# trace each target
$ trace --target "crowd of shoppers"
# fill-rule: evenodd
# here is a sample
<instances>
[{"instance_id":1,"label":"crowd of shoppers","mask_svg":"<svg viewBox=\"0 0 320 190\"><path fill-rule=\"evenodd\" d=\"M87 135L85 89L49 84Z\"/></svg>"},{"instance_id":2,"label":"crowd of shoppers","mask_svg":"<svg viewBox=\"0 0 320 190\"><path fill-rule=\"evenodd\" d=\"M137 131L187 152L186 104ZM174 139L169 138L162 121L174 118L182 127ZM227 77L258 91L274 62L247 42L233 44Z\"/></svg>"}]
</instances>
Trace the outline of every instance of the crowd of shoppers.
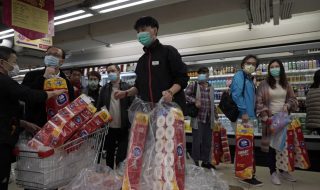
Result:
<instances>
[{"instance_id":1,"label":"crowd of shoppers","mask_svg":"<svg viewBox=\"0 0 320 190\"><path fill-rule=\"evenodd\" d=\"M106 164L112 168L117 167L126 157L130 127L128 116L128 110L135 96L147 102L157 103L161 98L166 102L176 102L181 108L183 112L187 113L186 102L194 103L198 111L197 116L191 119L192 131L192 157L197 165L210 169L215 167L210 164L210 154L212 138L211 131L214 123L218 121L217 111L214 102L214 88L208 83L209 75L209 69L205 67L198 68L198 81L188 84L187 67L178 51L172 46L162 44L157 38L159 30L159 22L150 16L139 18L133 26L137 34L137 39L143 46L144 54L139 58L135 72L136 78L134 87L121 80L120 75L121 71L118 65L108 65L107 70L109 82L100 87L101 75L95 71L88 72L88 87L82 90L81 81L82 71L78 69L71 69L69 80L61 69L66 57L63 49L56 47L49 47L44 58L45 69L27 73L21 85L10 78L19 73L16 53L10 48L0 47L0 84L2 91L0 98L0 189L7 189L11 163L13 156L11 152L23 128L32 132L42 127L47 121L46 100L51 97L56 96L64 92L60 90L49 92L43 91L45 79L56 76L66 79L70 101L72 101L83 92L92 98L98 110L105 106L113 117L104 145L106 152ZM269 63L267 77L256 90L253 74L260 63L255 55L247 55L240 64L241 69L235 73L230 88L231 96L239 111L239 121L245 123L258 118L263 122L263 138L269 139L268 129L270 125L270 118L275 114L282 112L290 113L296 110L298 106L298 102L292 87L288 81L281 60L274 60ZM311 86L306 100L307 108L307 127L320 133L320 70L314 74L314 82ZM295 178L285 171L276 171L275 149L265 142L263 150L268 151L268 161L272 183L281 185L279 175L290 181L295 181ZM252 179L242 180L242 182L257 186L263 185L253 174ZM19 101L24 101L26 105L25 117L21 114Z\"/></svg>"}]
</instances>

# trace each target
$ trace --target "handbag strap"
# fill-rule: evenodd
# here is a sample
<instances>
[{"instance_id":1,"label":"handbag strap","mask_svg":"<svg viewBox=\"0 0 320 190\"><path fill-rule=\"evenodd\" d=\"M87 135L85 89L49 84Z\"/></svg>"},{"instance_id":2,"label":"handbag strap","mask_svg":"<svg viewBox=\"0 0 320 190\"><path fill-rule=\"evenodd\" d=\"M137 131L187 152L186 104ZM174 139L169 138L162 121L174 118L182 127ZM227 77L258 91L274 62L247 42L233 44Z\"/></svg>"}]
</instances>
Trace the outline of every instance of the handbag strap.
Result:
<instances>
[{"instance_id":1,"label":"handbag strap","mask_svg":"<svg viewBox=\"0 0 320 190\"><path fill-rule=\"evenodd\" d=\"M246 81L246 77L244 72L243 70L243 75L244 79L243 86L242 94L244 97L245 85Z\"/></svg>"},{"instance_id":2,"label":"handbag strap","mask_svg":"<svg viewBox=\"0 0 320 190\"><path fill-rule=\"evenodd\" d=\"M197 92L198 84L197 82L194 82L194 85L193 92L196 99Z\"/></svg>"}]
</instances>

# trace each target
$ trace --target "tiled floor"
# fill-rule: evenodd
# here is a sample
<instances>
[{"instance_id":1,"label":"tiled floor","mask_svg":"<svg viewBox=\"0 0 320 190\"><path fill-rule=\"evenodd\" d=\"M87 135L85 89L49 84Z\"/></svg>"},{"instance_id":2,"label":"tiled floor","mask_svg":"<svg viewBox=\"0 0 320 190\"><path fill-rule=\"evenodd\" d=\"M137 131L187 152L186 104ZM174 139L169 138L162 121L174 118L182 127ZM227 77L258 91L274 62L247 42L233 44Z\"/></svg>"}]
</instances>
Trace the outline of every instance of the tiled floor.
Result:
<instances>
[{"instance_id":1,"label":"tiled floor","mask_svg":"<svg viewBox=\"0 0 320 190\"><path fill-rule=\"evenodd\" d=\"M257 189L258 190L319 190L320 188L320 172L295 171L293 174L297 179L299 181L292 183L294 182L290 182L283 180L281 180L282 184L282 185L278 186L271 184L268 168L264 167L257 167L257 174L256 172L257 179L261 180L264 184L264 186L260 187L251 187L248 185L243 184L239 183L237 179L234 176L234 169L233 165L221 165L217 167L216 173L221 176L221 178L227 181L229 185L235 186L239 186L246 190L250 189L251 190ZM9 190L19 190L22 188L18 188L13 182L9 187Z\"/></svg>"}]
</instances>

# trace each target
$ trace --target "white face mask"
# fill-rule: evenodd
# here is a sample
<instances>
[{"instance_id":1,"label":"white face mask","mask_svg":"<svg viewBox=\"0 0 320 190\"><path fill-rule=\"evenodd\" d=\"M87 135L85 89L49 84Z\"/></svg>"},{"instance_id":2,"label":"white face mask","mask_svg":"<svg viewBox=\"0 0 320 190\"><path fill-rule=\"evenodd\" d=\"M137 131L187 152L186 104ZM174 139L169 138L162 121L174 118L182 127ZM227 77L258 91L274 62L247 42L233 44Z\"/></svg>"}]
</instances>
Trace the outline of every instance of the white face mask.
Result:
<instances>
[{"instance_id":1,"label":"white face mask","mask_svg":"<svg viewBox=\"0 0 320 190\"><path fill-rule=\"evenodd\" d=\"M10 77L13 77L18 75L20 71L20 69L18 65L17 64L13 66L13 70L9 71L8 74Z\"/></svg>"},{"instance_id":2,"label":"white face mask","mask_svg":"<svg viewBox=\"0 0 320 190\"><path fill-rule=\"evenodd\" d=\"M244 65L244 71L248 73L249 74L253 74L251 73L255 72L255 68L256 70L255 66L251 65Z\"/></svg>"}]
</instances>

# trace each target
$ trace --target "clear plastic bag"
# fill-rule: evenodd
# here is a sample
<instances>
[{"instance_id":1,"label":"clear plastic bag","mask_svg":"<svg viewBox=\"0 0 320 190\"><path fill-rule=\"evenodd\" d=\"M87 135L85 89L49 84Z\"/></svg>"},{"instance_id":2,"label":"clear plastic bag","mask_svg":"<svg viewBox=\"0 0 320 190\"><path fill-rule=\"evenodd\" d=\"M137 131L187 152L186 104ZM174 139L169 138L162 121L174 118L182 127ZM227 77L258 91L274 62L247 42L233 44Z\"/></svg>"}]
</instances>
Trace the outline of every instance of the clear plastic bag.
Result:
<instances>
[{"instance_id":1,"label":"clear plastic bag","mask_svg":"<svg viewBox=\"0 0 320 190\"><path fill-rule=\"evenodd\" d=\"M113 170L110 167L102 165L94 165L94 166L87 168L84 169L63 189L68 190L117 190L121 189L122 181L122 177L121 177Z\"/></svg>"},{"instance_id":2,"label":"clear plastic bag","mask_svg":"<svg viewBox=\"0 0 320 190\"><path fill-rule=\"evenodd\" d=\"M287 135L287 128L285 127L281 129L281 130L274 134L270 136L270 146L275 149L279 151L283 151L285 148L286 141Z\"/></svg>"},{"instance_id":3,"label":"clear plastic bag","mask_svg":"<svg viewBox=\"0 0 320 190\"><path fill-rule=\"evenodd\" d=\"M194 165L188 165L190 164L186 165L186 173L185 186L185 190L228 190L229 188L228 184L223 180L212 170L209 171L204 169L205 168L198 167Z\"/></svg>"},{"instance_id":4,"label":"clear plastic bag","mask_svg":"<svg viewBox=\"0 0 320 190\"><path fill-rule=\"evenodd\" d=\"M287 126L287 125L291 123L292 119L291 116L287 115L289 114L285 112L280 112L272 116L272 125L270 127L272 135L273 134L279 133L280 132L284 132L281 130Z\"/></svg>"}]
</instances>

